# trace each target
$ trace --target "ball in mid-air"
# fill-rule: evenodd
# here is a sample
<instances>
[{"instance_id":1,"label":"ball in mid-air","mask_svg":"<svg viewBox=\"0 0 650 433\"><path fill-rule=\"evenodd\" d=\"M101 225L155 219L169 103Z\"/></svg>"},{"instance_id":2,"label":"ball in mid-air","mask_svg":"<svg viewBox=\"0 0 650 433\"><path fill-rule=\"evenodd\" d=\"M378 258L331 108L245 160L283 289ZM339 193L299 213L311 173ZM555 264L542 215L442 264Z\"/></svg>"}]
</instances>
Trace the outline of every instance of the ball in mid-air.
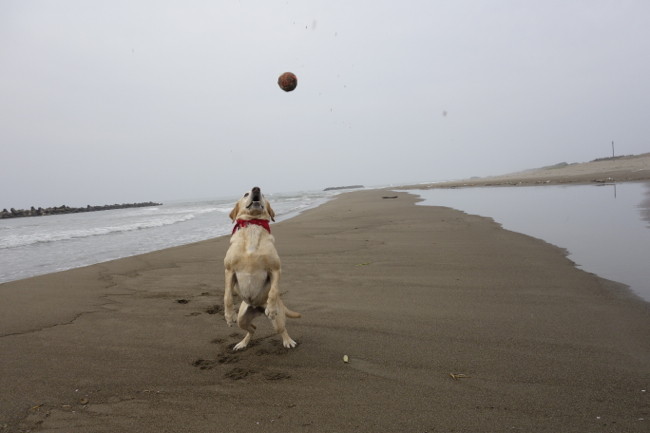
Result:
<instances>
[{"instance_id":1,"label":"ball in mid-air","mask_svg":"<svg viewBox=\"0 0 650 433\"><path fill-rule=\"evenodd\" d=\"M286 72L279 76L278 83L279 87L286 92L292 91L296 88L297 84L297 78L292 72Z\"/></svg>"}]
</instances>

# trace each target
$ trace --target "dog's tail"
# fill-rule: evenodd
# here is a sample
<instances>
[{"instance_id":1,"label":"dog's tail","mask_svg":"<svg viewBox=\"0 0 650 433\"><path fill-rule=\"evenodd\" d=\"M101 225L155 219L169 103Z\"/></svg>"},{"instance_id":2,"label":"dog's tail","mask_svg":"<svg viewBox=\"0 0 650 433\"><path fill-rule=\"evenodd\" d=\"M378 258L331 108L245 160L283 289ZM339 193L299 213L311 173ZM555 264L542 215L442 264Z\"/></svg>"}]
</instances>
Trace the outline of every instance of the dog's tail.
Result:
<instances>
[{"instance_id":1,"label":"dog's tail","mask_svg":"<svg viewBox=\"0 0 650 433\"><path fill-rule=\"evenodd\" d=\"M301 314L290 310L285 306L285 313L286 317L293 318L291 319L301 318Z\"/></svg>"}]
</instances>

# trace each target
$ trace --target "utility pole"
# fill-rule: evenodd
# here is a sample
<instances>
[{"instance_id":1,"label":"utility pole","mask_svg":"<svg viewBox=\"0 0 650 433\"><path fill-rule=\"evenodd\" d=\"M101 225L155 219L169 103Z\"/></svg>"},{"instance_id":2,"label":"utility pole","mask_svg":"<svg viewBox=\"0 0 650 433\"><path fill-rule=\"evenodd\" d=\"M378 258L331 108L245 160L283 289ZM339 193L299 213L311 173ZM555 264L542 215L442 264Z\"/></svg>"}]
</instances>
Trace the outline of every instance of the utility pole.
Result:
<instances>
[{"instance_id":1,"label":"utility pole","mask_svg":"<svg viewBox=\"0 0 650 433\"><path fill-rule=\"evenodd\" d=\"M612 141L612 157L616 156L614 154L614 141Z\"/></svg>"}]
</instances>

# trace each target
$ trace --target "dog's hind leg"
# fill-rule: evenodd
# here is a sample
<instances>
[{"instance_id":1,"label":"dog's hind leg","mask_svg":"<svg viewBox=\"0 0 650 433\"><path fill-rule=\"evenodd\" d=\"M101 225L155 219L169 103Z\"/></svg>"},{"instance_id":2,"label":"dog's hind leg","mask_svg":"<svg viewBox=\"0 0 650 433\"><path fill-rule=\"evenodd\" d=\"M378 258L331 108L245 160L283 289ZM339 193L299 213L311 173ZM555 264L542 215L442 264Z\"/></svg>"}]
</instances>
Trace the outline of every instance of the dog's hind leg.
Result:
<instances>
[{"instance_id":1,"label":"dog's hind leg","mask_svg":"<svg viewBox=\"0 0 650 433\"><path fill-rule=\"evenodd\" d=\"M262 314L261 309L256 308L249 306L246 302L242 301L239 311L237 322L239 327L243 330L247 331L247 333L243 340L239 343L232 349L235 351L240 350L246 347L249 343L256 329L255 325L252 324L253 319Z\"/></svg>"},{"instance_id":2,"label":"dog's hind leg","mask_svg":"<svg viewBox=\"0 0 650 433\"><path fill-rule=\"evenodd\" d=\"M292 340L288 334L285 327L285 329L281 334L283 341L283 346L286 348L293 348L298 344L293 340Z\"/></svg>"},{"instance_id":3,"label":"dog's hind leg","mask_svg":"<svg viewBox=\"0 0 650 433\"><path fill-rule=\"evenodd\" d=\"M277 298L277 302L279 314L273 318L268 317L276 333L281 334L283 341L283 346L286 348L291 348L295 347L297 343L291 339L286 329L286 316L285 312L286 308L283 303L281 299ZM301 316L297 313L291 313L298 314L297 318Z\"/></svg>"}]
</instances>

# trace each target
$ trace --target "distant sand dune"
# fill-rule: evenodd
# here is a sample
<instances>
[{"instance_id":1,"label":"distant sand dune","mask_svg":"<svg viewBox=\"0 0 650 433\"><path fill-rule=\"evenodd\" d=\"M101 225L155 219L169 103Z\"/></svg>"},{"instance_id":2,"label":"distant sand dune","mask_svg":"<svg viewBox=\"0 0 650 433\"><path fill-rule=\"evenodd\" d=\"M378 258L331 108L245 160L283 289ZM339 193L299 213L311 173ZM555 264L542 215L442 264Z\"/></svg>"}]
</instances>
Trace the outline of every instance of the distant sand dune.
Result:
<instances>
[{"instance_id":1,"label":"distant sand dune","mask_svg":"<svg viewBox=\"0 0 650 433\"><path fill-rule=\"evenodd\" d=\"M564 163L502 175L420 185L409 185L402 188L406 189L421 189L476 186L523 185L556 184L600 182L620 182L646 180L650 180L650 153L644 154L602 159L584 163L569 164Z\"/></svg>"}]
</instances>

